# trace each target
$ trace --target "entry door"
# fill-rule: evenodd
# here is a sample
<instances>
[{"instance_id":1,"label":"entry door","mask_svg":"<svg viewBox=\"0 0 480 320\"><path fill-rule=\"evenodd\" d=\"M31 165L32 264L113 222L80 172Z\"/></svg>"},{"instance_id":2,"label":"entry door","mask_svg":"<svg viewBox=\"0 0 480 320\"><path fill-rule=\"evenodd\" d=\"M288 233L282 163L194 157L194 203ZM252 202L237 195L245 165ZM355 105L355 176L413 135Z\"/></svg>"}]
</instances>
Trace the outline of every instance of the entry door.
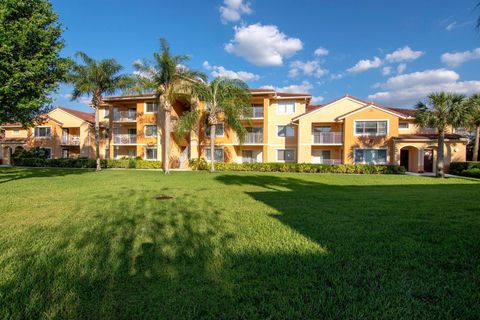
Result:
<instances>
[{"instance_id":1,"label":"entry door","mask_svg":"<svg viewBox=\"0 0 480 320\"><path fill-rule=\"evenodd\" d=\"M425 150L424 155L424 172L433 172L433 151L431 150Z\"/></svg>"},{"instance_id":2,"label":"entry door","mask_svg":"<svg viewBox=\"0 0 480 320\"><path fill-rule=\"evenodd\" d=\"M243 150L242 153L242 162L245 163L254 163L257 161L253 161L257 159L254 159L253 156L253 151L251 150Z\"/></svg>"},{"instance_id":3,"label":"entry door","mask_svg":"<svg viewBox=\"0 0 480 320\"><path fill-rule=\"evenodd\" d=\"M62 158L69 158L69 150L67 149L62 149Z\"/></svg>"},{"instance_id":4,"label":"entry door","mask_svg":"<svg viewBox=\"0 0 480 320\"><path fill-rule=\"evenodd\" d=\"M329 150L314 150L312 154L313 157L312 162L316 164L330 164L331 156L331 151Z\"/></svg>"},{"instance_id":5,"label":"entry door","mask_svg":"<svg viewBox=\"0 0 480 320\"><path fill-rule=\"evenodd\" d=\"M401 150L400 151L400 165L404 167L408 172L409 168L409 150L405 149Z\"/></svg>"}]
</instances>

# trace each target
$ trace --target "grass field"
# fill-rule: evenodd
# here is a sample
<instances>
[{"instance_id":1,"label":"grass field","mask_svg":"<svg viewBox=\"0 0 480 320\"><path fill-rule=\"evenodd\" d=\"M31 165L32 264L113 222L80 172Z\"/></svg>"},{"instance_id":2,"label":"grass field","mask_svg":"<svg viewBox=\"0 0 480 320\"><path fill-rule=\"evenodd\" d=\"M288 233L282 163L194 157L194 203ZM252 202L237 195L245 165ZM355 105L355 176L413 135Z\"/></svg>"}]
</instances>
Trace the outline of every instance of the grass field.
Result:
<instances>
[{"instance_id":1,"label":"grass field","mask_svg":"<svg viewBox=\"0 0 480 320\"><path fill-rule=\"evenodd\" d=\"M356 319L480 319L480 182L469 179L436 179L428 177L332 175L186 172L167 175L157 171L105 171L98 173L80 170L16 169L0 169L0 318L62 318L168 319L187 318L243 319L247 318ZM173 200L157 200L156 196L174 196Z\"/></svg>"}]
</instances>

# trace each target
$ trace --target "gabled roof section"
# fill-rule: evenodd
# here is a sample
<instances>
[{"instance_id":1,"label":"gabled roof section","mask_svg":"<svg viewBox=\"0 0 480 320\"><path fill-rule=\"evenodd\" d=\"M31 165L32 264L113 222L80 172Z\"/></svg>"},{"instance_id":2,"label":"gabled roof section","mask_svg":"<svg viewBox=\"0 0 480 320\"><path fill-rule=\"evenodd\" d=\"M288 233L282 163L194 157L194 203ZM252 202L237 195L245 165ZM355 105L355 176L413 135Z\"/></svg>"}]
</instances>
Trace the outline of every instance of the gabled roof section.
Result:
<instances>
[{"instance_id":1,"label":"gabled roof section","mask_svg":"<svg viewBox=\"0 0 480 320\"><path fill-rule=\"evenodd\" d=\"M307 107L307 111L304 113L293 118L292 121L295 121L307 115L309 115L321 109L332 106L341 101L346 100L351 100L363 105L367 105L370 104L369 102L362 100L352 96L346 95L344 96L329 102L323 105L321 105L311 108Z\"/></svg>"},{"instance_id":2,"label":"gabled roof section","mask_svg":"<svg viewBox=\"0 0 480 320\"><path fill-rule=\"evenodd\" d=\"M417 112L413 109L399 108L386 108L391 110L405 115L406 117L413 118L415 117L415 112Z\"/></svg>"},{"instance_id":3,"label":"gabled roof section","mask_svg":"<svg viewBox=\"0 0 480 320\"><path fill-rule=\"evenodd\" d=\"M103 96L102 101L106 102L125 101L131 100L148 99L152 99L156 98L156 97L155 93L146 93L144 94L132 94L128 95L114 96L104 97Z\"/></svg>"},{"instance_id":4,"label":"gabled roof section","mask_svg":"<svg viewBox=\"0 0 480 320\"><path fill-rule=\"evenodd\" d=\"M93 113L85 112L77 110L62 107L58 107L52 110L52 111L56 109L57 109L61 110L81 120L94 124L95 122L95 114Z\"/></svg>"},{"instance_id":5,"label":"gabled roof section","mask_svg":"<svg viewBox=\"0 0 480 320\"><path fill-rule=\"evenodd\" d=\"M397 116L403 119L407 119L407 116L401 113L397 112L394 111L388 108L382 107L372 103L362 107L337 117L337 120L341 120L368 108L374 108L381 111Z\"/></svg>"}]
</instances>

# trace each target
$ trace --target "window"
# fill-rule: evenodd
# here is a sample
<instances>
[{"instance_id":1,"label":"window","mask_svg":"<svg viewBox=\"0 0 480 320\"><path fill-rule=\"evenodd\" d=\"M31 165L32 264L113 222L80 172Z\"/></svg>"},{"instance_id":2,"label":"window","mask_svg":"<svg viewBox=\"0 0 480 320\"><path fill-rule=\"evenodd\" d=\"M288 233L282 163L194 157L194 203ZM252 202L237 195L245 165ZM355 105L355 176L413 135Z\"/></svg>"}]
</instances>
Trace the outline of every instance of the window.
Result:
<instances>
[{"instance_id":1,"label":"window","mask_svg":"<svg viewBox=\"0 0 480 320\"><path fill-rule=\"evenodd\" d=\"M374 135L372 136L386 135L387 133L387 121L355 121L355 134L358 135Z\"/></svg>"},{"instance_id":2,"label":"window","mask_svg":"<svg viewBox=\"0 0 480 320\"><path fill-rule=\"evenodd\" d=\"M110 114L110 110L109 108L105 108L104 111L104 118L109 118Z\"/></svg>"},{"instance_id":3,"label":"window","mask_svg":"<svg viewBox=\"0 0 480 320\"><path fill-rule=\"evenodd\" d=\"M290 149L286 149L288 150L277 150L277 160L280 161L289 162L293 162L295 159L295 151Z\"/></svg>"},{"instance_id":4,"label":"window","mask_svg":"<svg viewBox=\"0 0 480 320\"><path fill-rule=\"evenodd\" d=\"M157 133L157 126L155 125L145 125L144 128L144 133L145 137L156 137Z\"/></svg>"},{"instance_id":5,"label":"window","mask_svg":"<svg viewBox=\"0 0 480 320\"><path fill-rule=\"evenodd\" d=\"M113 155L114 159L117 159L118 157L118 150L119 152L118 147L115 147L114 150L114 154Z\"/></svg>"},{"instance_id":6,"label":"window","mask_svg":"<svg viewBox=\"0 0 480 320\"><path fill-rule=\"evenodd\" d=\"M20 130L18 129L14 129L13 131L13 135L18 136L20 132Z\"/></svg>"},{"instance_id":7,"label":"window","mask_svg":"<svg viewBox=\"0 0 480 320\"><path fill-rule=\"evenodd\" d=\"M37 137L50 137L51 133L51 128L49 127L35 127L34 130L34 136Z\"/></svg>"},{"instance_id":8,"label":"window","mask_svg":"<svg viewBox=\"0 0 480 320\"><path fill-rule=\"evenodd\" d=\"M264 116L264 109L263 105L252 105L253 109L252 117L255 118L263 118Z\"/></svg>"},{"instance_id":9,"label":"window","mask_svg":"<svg viewBox=\"0 0 480 320\"><path fill-rule=\"evenodd\" d=\"M294 114L295 112L295 102L278 102L277 107L277 114Z\"/></svg>"},{"instance_id":10,"label":"window","mask_svg":"<svg viewBox=\"0 0 480 320\"><path fill-rule=\"evenodd\" d=\"M314 132L318 132L320 133L327 132L331 132L331 127L329 126L317 126L315 127L314 128Z\"/></svg>"},{"instance_id":11,"label":"window","mask_svg":"<svg viewBox=\"0 0 480 320\"><path fill-rule=\"evenodd\" d=\"M279 125L281 126L277 126L277 136L280 137L293 137L294 135L294 130L293 126L289 125Z\"/></svg>"},{"instance_id":12,"label":"window","mask_svg":"<svg viewBox=\"0 0 480 320\"><path fill-rule=\"evenodd\" d=\"M355 149L355 163L370 164L383 164L387 163L387 150L385 149Z\"/></svg>"},{"instance_id":13,"label":"window","mask_svg":"<svg viewBox=\"0 0 480 320\"><path fill-rule=\"evenodd\" d=\"M145 104L145 113L156 113L157 111L157 104L153 102L148 102L146 103Z\"/></svg>"},{"instance_id":14,"label":"window","mask_svg":"<svg viewBox=\"0 0 480 320\"><path fill-rule=\"evenodd\" d=\"M223 123L219 123L216 125L215 132L215 136L218 137L224 136L224 125ZM205 132L206 136L210 136L210 126L207 126L206 130Z\"/></svg>"},{"instance_id":15,"label":"window","mask_svg":"<svg viewBox=\"0 0 480 320\"><path fill-rule=\"evenodd\" d=\"M404 130L409 129L409 123L407 122L400 122L399 125L399 129Z\"/></svg>"},{"instance_id":16,"label":"window","mask_svg":"<svg viewBox=\"0 0 480 320\"><path fill-rule=\"evenodd\" d=\"M157 149L155 148L146 148L145 151L145 159L148 160L156 160L157 158Z\"/></svg>"},{"instance_id":17,"label":"window","mask_svg":"<svg viewBox=\"0 0 480 320\"><path fill-rule=\"evenodd\" d=\"M223 148L215 148L214 151L214 161L217 162L223 162L224 160L224 152ZM210 148L206 148L205 151L205 157L207 161L211 161L211 152Z\"/></svg>"},{"instance_id":18,"label":"window","mask_svg":"<svg viewBox=\"0 0 480 320\"><path fill-rule=\"evenodd\" d=\"M109 159L110 155L110 150L109 148L105 148L104 152L105 152L104 158L107 159Z\"/></svg>"}]
</instances>

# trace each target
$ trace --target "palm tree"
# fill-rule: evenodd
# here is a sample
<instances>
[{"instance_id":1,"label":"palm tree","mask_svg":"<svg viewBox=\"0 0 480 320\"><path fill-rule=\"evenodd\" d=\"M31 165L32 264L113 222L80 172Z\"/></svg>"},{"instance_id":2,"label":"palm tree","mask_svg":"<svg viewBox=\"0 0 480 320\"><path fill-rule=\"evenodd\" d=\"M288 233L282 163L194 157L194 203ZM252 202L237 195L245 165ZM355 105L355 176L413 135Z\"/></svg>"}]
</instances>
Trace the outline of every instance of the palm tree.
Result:
<instances>
[{"instance_id":1,"label":"palm tree","mask_svg":"<svg viewBox=\"0 0 480 320\"><path fill-rule=\"evenodd\" d=\"M208 84L198 82L191 88L193 96L206 103L206 119L210 134L210 160L211 172L215 172L215 167L214 163L215 157L214 153L216 128L218 123L222 120L238 137L242 144L247 133L246 129L241 120L250 116L252 112L251 103L251 96L248 90L246 83L237 79L230 79L222 77L218 77ZM181 118L178 126L187 132L189 128L195 121L195 117L199 115L199 111L193 110L186 116Z\"/></svg>"},{"instance_id":2,"label":"palm tree","mask_svg":"<svg viewBox=\"0 0 480 320\"><path fill-rule=\"evenodd\" d=\"M158 100L159 110L163 110L164 114L163 129L163 168L165 173L169 173L170 134L171 118L171 113L173 105L180 97L188 94L188 87L200 81L206 81L206 77L203 73L189 69L183 64L191 58L187 55L172 55L170 51L170 47L165 39L160 39L161 51L153 53L154 62L144 61L134 63L134 67L137 71L137 87L132 91L142 92L149 91L154 92ZM157 114L157 126L160 127L160 111ZM156 145L159 146L159 140Z\"/></svg>"},{"instance_id":3,"label":"palm tree","mask_svg":"<svg viewBox=\"0 0 480 320\"><path fill-rule=\"evenodd\" d=\"M465 125L468 115L464 102L465 97L462 95L451 93L440 92L430 94L427 99L427 103L419 102L416 106L415 120L418 125L423 128L428 127L436 129L438 134L438 145L436 175L438 177L444 177L444 147L445 133L449 127L461 127Z\"/></svg>"},{"instance_id":4,"label":"palm tree","mask_svg":"<svg viewBox=\"0 0 480 320\"><path fill-rule=\"evenodd\" d=\"M90 57L86 54L82 52L78 52L74 55L81 60L81 64L73 62L70 70L67 76L67 82L73 85L72 101L77 99L83 96L87 96L91 97L91 106L95 111L95 139L96 161L96 170L101 171L100 159L99 116L99 107L102 101L103 95L114 94L117 90L128 88L131 84L131 77L120 73L123 67L113 59L96 60Z\"/></svg>"},{"instance_id":5,"label":"palm tree","mask_svg":"<svg viewBox=\"0 0 480 320\"><path fill-rule=\"evenodd\" d=\"M468 99L466 103L469 109L469 121L470 125L474 128L475 135L474 142L473 157L472 161L478 161L479 146L480 134L480 94L478 93L473 95Z\"/></svg>"}]
</instances>

